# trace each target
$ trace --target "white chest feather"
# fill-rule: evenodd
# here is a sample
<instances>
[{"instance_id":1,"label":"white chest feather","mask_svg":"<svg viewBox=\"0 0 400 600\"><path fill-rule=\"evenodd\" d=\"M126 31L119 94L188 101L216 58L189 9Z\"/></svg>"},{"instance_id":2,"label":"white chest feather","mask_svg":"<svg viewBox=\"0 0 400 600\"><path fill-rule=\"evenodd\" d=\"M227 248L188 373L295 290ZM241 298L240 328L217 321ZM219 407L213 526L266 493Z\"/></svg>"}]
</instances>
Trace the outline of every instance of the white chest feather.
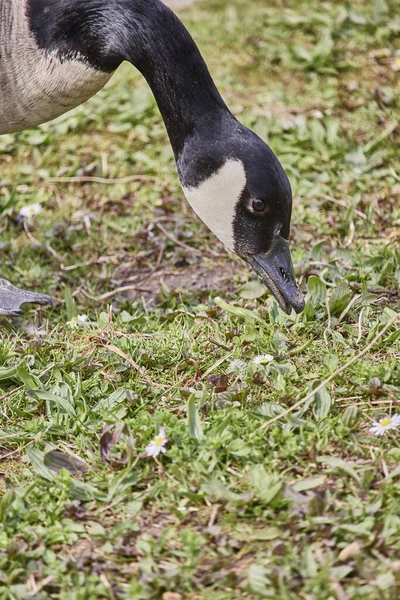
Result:
<instances>
[{"instance_id":1,"label":"white chest feather","mask_svg":"<svg viewBox=\"0 0 400 600\"><path fill-rule=\"evenodd\" d=\"M26 0L0 0L0 133L10 133L48 121L64 113L85 101L105 85L112 74L99 72L80 60L61 60L54 55L46 53L38 47L30 31L25 11Z\"/></svg>"},{"instance_id":2,"label":"white chest feather","mask_svg":"<svg viewBox=\"0 0 400 600\"><path fill-rule=\"evenodd\" d=\"M204 181L196 188L183 188L186 197L189 203L200 218L223 243L229 250L234 250L234 237L233 224L237 203L240 198L246 184L246 174L242 162L233 159L227 161L219 170L210 177Z\"/></svg>"}]
</instances>

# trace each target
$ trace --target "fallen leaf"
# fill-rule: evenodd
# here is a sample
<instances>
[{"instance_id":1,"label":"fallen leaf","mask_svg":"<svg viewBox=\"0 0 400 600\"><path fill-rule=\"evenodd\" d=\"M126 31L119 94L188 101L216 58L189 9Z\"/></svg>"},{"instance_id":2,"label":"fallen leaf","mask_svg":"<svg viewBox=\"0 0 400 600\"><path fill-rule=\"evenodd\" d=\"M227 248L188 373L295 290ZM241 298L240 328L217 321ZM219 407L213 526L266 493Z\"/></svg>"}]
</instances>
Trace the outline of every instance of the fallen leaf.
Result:
<instances>
[{"instance_id":1,"label":"fallen leaf","mask_svg":"<svg viewBox=\"0 0 400 600\"><path fill-rule=\"evenodd\" d=\"M105 462L115 466L119 465L123 465L128 463L133 453L133 446L134 440L127 425L124 423L119 423L115 425L106 426L103 431L99 442L101 459Z\"/></svg>"},{"instance_id":2,"label":"fallen leaf","mask_svg":"<svg viewBox=\"0 0 400 600\"><path fill-rule=\"evenodd\" d=\"M215 375L210 375L207 379L207 380L217 393L226 391L228 387L228 376L225 374L213 374Z\"/></svg>"},{"instance_id":3,"label":"fallen leaf","mask_svg":"<svg viewBox=\"0 0 400 600\"><path fill-rule=\"evenodd\" d=\"M74 474L81 473L86 473L90 467L87 463L76 456L71 454L67 454L57 450L53 450L48 452L44 456L44 465L54 471L58 472L63 468L67 469L70 473Z\"/></svg>"},{"instance_id":4,"label":"fallen leaf","mask_svg":"<svg viewBox=\"0 0 400 600\"><path fill-rule=\"evenodd\" d=\"M341 550L341 551L338 556L338 558L341 562L345 562L359 554L361 550L361 547L358 541L354 541Z\"/></svg>"}]
</instances>

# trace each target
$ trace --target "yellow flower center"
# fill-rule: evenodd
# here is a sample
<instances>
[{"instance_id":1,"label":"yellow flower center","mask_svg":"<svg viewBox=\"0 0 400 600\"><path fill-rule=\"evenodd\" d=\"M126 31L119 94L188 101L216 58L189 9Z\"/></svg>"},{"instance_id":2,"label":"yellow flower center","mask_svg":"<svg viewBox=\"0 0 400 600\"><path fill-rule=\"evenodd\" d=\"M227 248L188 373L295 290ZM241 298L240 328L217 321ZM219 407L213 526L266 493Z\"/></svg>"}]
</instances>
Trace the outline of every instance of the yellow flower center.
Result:
<instances>
[{"instance_id":1,"label":"yellow flower center","mask_svg":"<svg viewBox=\"0 0 400 600\"><path fill-rule=\"evenodd\" d=\"M382 427L386 427L391 424L392 419L389 417L386 418L381 420L380 419L380 424Z\"/></svg>"},{"instance_id":2,"label":"yellow flower center","mask_svg":"<svg viewBox=\"0 0 400 600\"><path fill-rule=\"evenodd\" d=\"M72 317L70 321L71 326L72 325L75 325L77 323L77 319L76 317Z\"/></svg>"},{"instance_id":3,"label":"yellow flower center","mask_svg":"<svg viewBox=\"0 0 400 600\"><path fill-rule=\"evenodd\" d=\"M156 436L158 437L155 437L154 441L156 446L158 446L158 447L162 445L164 440L165 439L161 436Z\"/></svg>"}]
</instances>

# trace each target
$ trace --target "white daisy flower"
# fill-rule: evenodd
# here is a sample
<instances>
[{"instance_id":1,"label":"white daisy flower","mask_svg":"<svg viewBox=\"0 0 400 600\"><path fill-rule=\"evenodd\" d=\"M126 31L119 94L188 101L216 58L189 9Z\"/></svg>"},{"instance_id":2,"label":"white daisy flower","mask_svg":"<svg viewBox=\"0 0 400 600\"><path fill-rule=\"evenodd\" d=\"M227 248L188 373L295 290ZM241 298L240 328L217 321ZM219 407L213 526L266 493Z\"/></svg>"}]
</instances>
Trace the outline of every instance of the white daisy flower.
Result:
<instances>
[{"instance_id":1,"label":"white daisy flower","mask_svg":"<svg viewBox=\"0 0 400 600\"><path fill-rule=\"evenodd\" d=\"M383 436L387 430L394 429L400 427L400 414L396 414L391 417L386 417L378 421L374 421L372 427L368 430L372 433L377 436Z\"/></svg>"},{"instance_id":2,"label":"white daisy flower","mask_svg":"<svg viewBox=\"0 0 400 600\"><path fill-rule=\"evenodd\" d=\"M149 443L144 452L144 456L151 457L157 457L161 453L165 453L166 451L165 445L167 444L168 440L164 427L161 427L157 436Z\"/></svg>"},{"instance_id":3,"label":"white daisy flower","mask_svg":"<svg viewBox=\"0 0 400 600\"><path fill-rule=\"evenodd\" d=\"M265 354L263 355L259 355L253 358L252 362L259 365L260 364L267 364L272 361L274 360L274 356L270 354Z\"/></svg>"},{"instance_id":4,"label":"white daisy flower","mask_svg":"<svg viewBox=\"0 0 400 600\"><path fill-rule=\"evenodd\" d=\"M71 320L66 323L70 328L75 329L83 325L87 322L88 318L89 317L85 314L81 314L71 318Z\"/></svg>"},{"instance_id":5,"label":"white daisy flower","mask_svg":"<svg viewBox=\"0 0 400 600\"><path fill-rule=\"evenodd\" d=\"M235 359L229 363L228 372L233 372L242 370L246 365L247 363L244 361L240 359Z\"/></svg>"},{"instance_id":6,"label":"white daisy flower","mask_svg":"<svg viewBox=\"0 0 400 600\"><path fill-rule=\"evenodd\" d=\"M27 205L21 208L19 214L22 217L28 220L32 219L32 217L39 214L42 210L42 206L39 202L35 204Z\"/></svg>"}]
</instances>

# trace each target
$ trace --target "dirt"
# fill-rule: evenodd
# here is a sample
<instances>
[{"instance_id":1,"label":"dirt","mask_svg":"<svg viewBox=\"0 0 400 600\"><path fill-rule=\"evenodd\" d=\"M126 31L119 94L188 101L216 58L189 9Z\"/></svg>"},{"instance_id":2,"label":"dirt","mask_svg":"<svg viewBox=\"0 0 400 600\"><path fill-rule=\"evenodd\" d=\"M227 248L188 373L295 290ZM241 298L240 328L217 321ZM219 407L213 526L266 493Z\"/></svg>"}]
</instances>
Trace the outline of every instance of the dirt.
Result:
<instances>
[{"instance_id":1,"label":"dirt","mask_svg":"<svg viewBox=\"0 0 400 600\"><path fill-rule=\"evenodd\" d=\"M200 261L198 264L187 266L183 268L164 268L153 272L146 269L136 270L132 273L120 273L118 287L132 286L132 290L123 291L124 296L130 300L141 299L148 301L154 300L164 288L169 293L182 293L187 294L189 290L198 291L217 291L232 292L236 290L238 286L232 279L244 272L246 266L238 261L228 260L214 263Z\"/></svg>"}]
</instances>

